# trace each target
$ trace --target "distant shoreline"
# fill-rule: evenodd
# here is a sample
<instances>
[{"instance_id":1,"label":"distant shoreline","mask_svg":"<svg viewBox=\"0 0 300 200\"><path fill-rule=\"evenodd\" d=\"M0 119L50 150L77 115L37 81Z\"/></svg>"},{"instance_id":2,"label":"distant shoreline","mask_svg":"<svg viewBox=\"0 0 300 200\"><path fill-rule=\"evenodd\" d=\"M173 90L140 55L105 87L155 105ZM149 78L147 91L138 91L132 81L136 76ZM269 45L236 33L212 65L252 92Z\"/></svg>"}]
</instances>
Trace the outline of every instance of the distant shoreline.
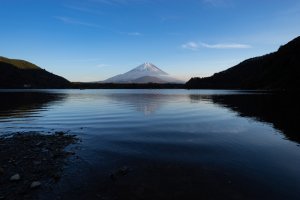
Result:
<instances>
[{"instance_id":1,"label":"distant shoreline","mask_svg":"<svg viewBox=\"0 0 300 200\"><path fill-rule=\"evenodd\" d=\"M278 92L296 92L300 90L273 89L259 88L254 89L252 88L225 88L210 87L212 88L206 87L190 87L185 84L170 84L166 83L162 84L156 83L138 84L130 83L87 83L75 82L77 83L72 83L67 87L9 87L3 88L5 87L0 87L0 90L27 90L38 89L36 90L42 89L40 90L47 89L58 89L56 90L71 89L83 90L90 89L174 89L195 90L232 90L253 91L257 91Z\"/></svg>"},{"instance_id":2,"label":"distant shoreline","mask_svg":"<svg viewBox=\"0 0 300 200\"><path fill-rule=\"evenodd\" d=\"M186 89L185 84L167 84L169 83L164 84L152 83L144 84L124 83L85 83L77 82L75 83L70 83L69 86L63 87L4 87L0 87L0 89L25 89L23 90L30 89Z\"/></svg>"},{"instance_id":3,"label":"distant shoreline","mask_svg":"<svg viewBox=\"0 0 300 200\"><path fill-rule=\"evenodd\" d=\"M71 82L70 84L64 87L39 87L33 86L27 87L29 86L23 87L0 87L1 90L10 89L26 90L35 89L76 89L80 90L93 89L175 89L198 90L241 90L245 91L249 90L254 91L258 91L281 92L296 92L300 90L291 89L291 90L280 88L274 89L270 88L242 88L232 87L232 88L224 86L225 87L191 87L191 86L187 84L173 83L91 83L75 82Z\"/></svg>"},{"instance_id":4,"label":"distant shoreline","mask_svg":"<svg viewBox=\"0 0 300 200\"><path fill-rule=\"evenodd\" d=\"M140 84L132 83L72 83L71 88L72 89L186 89L186 88L185 84L181 84L163 83L165 84L155 83Z\"/></svg>"}]
</instances>

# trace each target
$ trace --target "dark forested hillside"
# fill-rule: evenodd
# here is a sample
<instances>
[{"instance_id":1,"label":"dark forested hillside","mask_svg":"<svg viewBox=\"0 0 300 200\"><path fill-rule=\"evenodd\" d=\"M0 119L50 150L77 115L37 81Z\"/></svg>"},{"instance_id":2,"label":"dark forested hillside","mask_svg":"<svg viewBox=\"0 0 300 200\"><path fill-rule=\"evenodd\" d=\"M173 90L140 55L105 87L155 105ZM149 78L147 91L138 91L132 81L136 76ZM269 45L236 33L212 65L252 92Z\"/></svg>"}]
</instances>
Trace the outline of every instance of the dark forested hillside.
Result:
<instances>
[{"instance_id":1,"label":"dark forested hillside","mask_svg":"<svg viewBox=\"0 0 300 200\"><path fill-rule=\"evenodd\" d=\"M11 59L0 57L0 88L64 88L69 86L70 82L64 78L51 73L29 62L22 60Z\"/></svg>"},{"instance_id":2,"label":"dark forested hillside","mask_svg":"<svg viewBox=\"0 0 300 200\"><path fill-rule=\"evenodd\" d=\"M191 78L186 84L186 88L198 88L221 89L272 89L289 90L300 89L300 36L285 45L280 47L278 51L259 57L252 58L244 61L237 65L224 71L217 73L210 77L200 78Z\"/></svg>"}]
</instances>

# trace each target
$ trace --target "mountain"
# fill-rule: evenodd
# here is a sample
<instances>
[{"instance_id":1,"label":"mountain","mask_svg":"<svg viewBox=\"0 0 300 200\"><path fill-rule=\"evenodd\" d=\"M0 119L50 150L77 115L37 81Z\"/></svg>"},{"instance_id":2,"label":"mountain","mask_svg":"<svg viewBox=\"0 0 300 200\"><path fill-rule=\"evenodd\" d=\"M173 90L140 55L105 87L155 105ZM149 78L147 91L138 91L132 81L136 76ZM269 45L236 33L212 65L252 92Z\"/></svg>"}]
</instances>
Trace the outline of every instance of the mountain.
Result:
<instances>
[{"instance_id":1,"label":"mountain","mask_svg":"<svg viewBox=\"0 0 300 200\"><path fill-rule=\"evenodd\" d=\"M69 86L70 82L64 78L61 77L46 71L46 70L42 69L34 64L24 60L11 59L3 57L0 57L0 88L64 88Z\"/></svg>"},{"instance_id":2,"label":"mountain","mask_svg":"<svg viewBox=\"0 0 300 200\"><path fill-rule=\"evenodd\" d=\"M165 83L165 81L157 77L153 76L145 76L132 80L133 83Z\"/></svg>"},{"instance_id":3,"label":"mountain","mask_svg":"<svg viewBox=\"0 0 300 200\"><path fill-rule=\"evenodd\" d=\"M244 61L239 64L224 71L217 73L210 77L200 78L191 78L186 84L186 88L198 88L221 89L268 89L291 90L300 90L300 38L299 36L285 45L280 47L277 52L272 53L262 56L249 59Z\"/></svg>"},{"instance_id":4,"label":"mountain","mask_svg":"<svg viewBox=\"0 0 300 200\"><path fill-rule=\"evenodd\" d=\"M150 63L145 63L123 74L117 75L103 81L105 83L181 83L183 82L179 80L172 77L154 65Z\"/></svg>"}]
</instances>

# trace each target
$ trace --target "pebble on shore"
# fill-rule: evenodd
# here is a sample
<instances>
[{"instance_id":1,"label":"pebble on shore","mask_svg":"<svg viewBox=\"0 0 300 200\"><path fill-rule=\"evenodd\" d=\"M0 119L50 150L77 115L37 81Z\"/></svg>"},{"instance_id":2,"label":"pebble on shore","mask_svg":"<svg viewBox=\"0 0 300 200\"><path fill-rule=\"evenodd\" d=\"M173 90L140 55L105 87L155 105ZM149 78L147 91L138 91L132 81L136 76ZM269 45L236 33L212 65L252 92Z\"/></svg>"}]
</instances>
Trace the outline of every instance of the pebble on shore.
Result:
<instances>
[{"instance_id":1,"label":"pebble on shore","mask_svg":"<svg viewBox=\"0 0 300 200\"><path fill-rule=\"evenodd\" d=\"M33 189L41 186L41 182L37 181L35 181L31 183L30 188L32 188Z\"/></svg>"},{"instance_id":2,"label":"pebble on shore","mask_svg":"<svg viewBox=\"0 0 300 200\"><path fill-rule=\"evenodd\" d=\"M18 174L16 174L10 177L11 182L12 181L17 181L21 179L20 175Z\"/></svg>"},{"instance_id":3,"label":"pebble on shore","mask_svg":"<svg viewBox=\"0 0 300 200\"><path fill-rule=\"evenodd\" d=\"M8 135L0 135L0 199L16 199L29 200L33 199L35 194L34 189L41 187L43 182L49 182L54 183L60 179L56 177L60 177L65 163L65 159L75 154L75 152L67 151L65 148L69 145L78 142L76 136L64 133L65 132L56 132L52 134L43 134L35 132L29 132L25 133L16 133ZM51 186L48 183L47 186Z\"/></svg>"}]
</instances>

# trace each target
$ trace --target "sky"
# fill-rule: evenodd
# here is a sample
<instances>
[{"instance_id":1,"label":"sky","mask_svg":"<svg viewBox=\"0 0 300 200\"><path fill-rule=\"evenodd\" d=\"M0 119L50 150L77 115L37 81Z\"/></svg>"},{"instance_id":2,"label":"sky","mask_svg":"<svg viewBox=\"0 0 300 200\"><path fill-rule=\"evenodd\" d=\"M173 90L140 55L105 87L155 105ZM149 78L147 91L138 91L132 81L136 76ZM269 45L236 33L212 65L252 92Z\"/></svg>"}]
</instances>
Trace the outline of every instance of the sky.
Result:
<instances>
[{"instance_id":1,"label":"sky","mask_svg":"<svg viewBox=\"0 0 300 200\"><path fill-rule=\"evenodd\" d=\"M186 81L192 77L200 77L209 76L217 72L231 67L248 58L263 55L277 50L282 45L300 35L300 0L294 0L0 0L0 56L28 60L49 71L64 77L71 81L100 81L118 74L124 73L145 62L151 62L171 75Z\"/></svg>"}]
</instances>

